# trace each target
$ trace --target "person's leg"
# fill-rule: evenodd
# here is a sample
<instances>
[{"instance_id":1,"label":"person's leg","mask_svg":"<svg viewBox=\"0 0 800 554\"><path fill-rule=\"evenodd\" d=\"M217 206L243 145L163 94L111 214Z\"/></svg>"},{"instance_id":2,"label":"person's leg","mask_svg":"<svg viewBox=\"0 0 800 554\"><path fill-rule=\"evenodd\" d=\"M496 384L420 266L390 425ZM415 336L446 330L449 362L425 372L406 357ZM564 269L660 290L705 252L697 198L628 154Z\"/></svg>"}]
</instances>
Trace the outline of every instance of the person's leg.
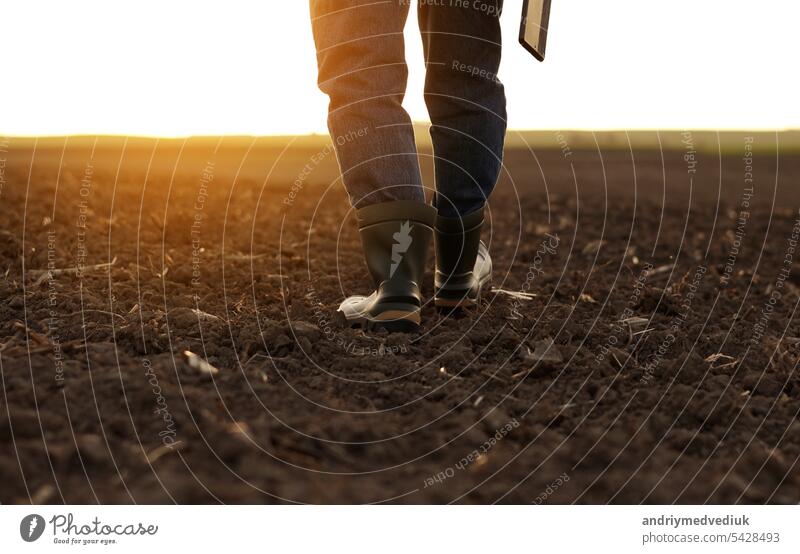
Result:
<instances>
[{"instance_id":1,"label":"person's leg","mask_svg":"<svg viewBox=\"0 0 800 554\"><path fill-rule=\"evenodd\" d=\"M372 0L311 0L310 5L313 34L316 46L319 74L318 85L330 98L328 124L335 146L344 184L354 207L361 208L371 204L397 200L425 201L411 120L401 104L405 93L407 78L403 32L410 5L402 0L379 2Z\"/></svg>"},{"instance_id":2,"label":"person's leg","mask_svg":"<svg viewBox=\"0 0 800 554\"><path fill-rule=\"evenodd\" d=\"M319 86L330 98L328 124L335 144L344 182L357 213L360 234L367 265L376 290L368 296L351 296L340 304L337 314L342 323L370 328L378 326L395 331L414 331L420 325L422 300L421 290L428 250L436 215L434 208L426 204L410 118L401 105L406 86L407 70L404 55L403 29L409 9L407 0L311 0L312 24L319 66Z\"/></svg>"},{"instance_id":3,"label":"person's leg","mask_svg":"<svg viewBox=\"0 0 800 554\"><path fill-rule=\"evenodd\" d=\"M435 159L436 192L435 203L437 214L434 237L436 253L435 305L448 309L475 306L479 302L482 289L491 280L492 264L488 250L481 240L484 206L496 183L500 172L506 125L505 91L497 76L501 53L500 15L503 0L453 0L444 4L420 2L418 11L426 64L425 98L432 124L431 130Z\"/></svg>"},{"instance_id":4,"label":"person's leg","mask_svg":"<svg viewBox=\"0 0 800 554\"><path fill-rule=\"evenodd\" d=\"M504 89L497 77L501 54L501 37L499 17L503 4L502 0L454 0L441 5L431 2L420 2L418 12L426 63L425 98L432 124L430 131L435 155L436 194L434 203L440 215L446 217L464 216L482 208L494 188L500 172L506 125L506 105Z\"/></svg>"}]
</instances>

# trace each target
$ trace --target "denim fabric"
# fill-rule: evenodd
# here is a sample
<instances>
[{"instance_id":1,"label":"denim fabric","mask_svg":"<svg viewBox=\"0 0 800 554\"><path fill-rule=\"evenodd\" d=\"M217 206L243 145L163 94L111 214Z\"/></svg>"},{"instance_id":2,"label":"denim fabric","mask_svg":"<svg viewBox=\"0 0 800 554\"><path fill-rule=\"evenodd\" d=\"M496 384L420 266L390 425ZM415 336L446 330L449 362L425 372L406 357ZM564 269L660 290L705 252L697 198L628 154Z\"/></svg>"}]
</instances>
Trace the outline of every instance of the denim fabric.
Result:
<instances>
[{"instance_id":1,"label":"denim fabric","mask_svg":"<svg viewBox=\"0 0 800 554\"><path fill-rule=\"evenodd\" d=\"M330 97L328 125L335 146L344 184L354 207L359 208L375 203L399 200L425 201L411 120L402 105L407 79L403 30L412 0L310 0L312 28L317 51L320 89ZM430 130L434 148L436 184L434 203L441 216L452 217L468 214L482 207L493 189L500 171L506 124L505 96L503 86L496 77L501 55L499 16L503 0L419 0L418 14L426 62L425 99L432 124Z\"/></svg>"}]
</instances>

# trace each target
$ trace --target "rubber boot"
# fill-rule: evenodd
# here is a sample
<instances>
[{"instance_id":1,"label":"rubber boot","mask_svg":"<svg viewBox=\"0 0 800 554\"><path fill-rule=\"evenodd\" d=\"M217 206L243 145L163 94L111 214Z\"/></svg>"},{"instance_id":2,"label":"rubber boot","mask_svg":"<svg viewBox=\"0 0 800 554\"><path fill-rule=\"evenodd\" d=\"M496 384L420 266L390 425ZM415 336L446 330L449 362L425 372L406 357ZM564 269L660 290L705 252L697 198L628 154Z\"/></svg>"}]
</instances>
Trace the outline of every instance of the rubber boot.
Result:
<instances>
[{"instance_id":1,"label":"rubber boot","mask_svg":"<svg viewBox=\"0 0 800 554\"><path fill-rule=\"evenodd\" d=\"M393 332L410 332L419 329L422 302L421 287L429 247L437 210L427 204L411 201L395 201L371 205L358 210L357 215L360 234L367 265L376 289L370 296L355 296L347 298L339 307L337 315L341 323L370 329L383 328Z\"/></svg>"},{"instance_id":2,"label":"rubber boot","mask_svg":"<svg viewBox=\"0 0 800 554\"><path fill-rule=\"evenodd\" d=\"M477 306L480 299L482 288L491 281L492 263L486 246L480 239L484 219L483 208L477 211L462 217L450 218L438 216L435 225L436 270L435 277L435 295L434 302L437 307L451 309Z\"/></svg>"}]
</instances>

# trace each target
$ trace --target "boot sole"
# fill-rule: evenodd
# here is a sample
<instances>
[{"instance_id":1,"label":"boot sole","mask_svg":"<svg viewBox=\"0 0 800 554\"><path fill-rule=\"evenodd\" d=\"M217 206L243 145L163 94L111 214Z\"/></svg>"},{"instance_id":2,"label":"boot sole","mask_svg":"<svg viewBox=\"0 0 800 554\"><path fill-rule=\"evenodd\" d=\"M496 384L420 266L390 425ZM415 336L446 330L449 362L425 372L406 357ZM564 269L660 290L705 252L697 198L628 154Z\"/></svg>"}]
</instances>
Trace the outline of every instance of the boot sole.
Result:
<instances>
[{"instance_id":1,"label":"boot sole","mask_svg":"<svg viewBox=\"0 0 800 554\"><path fill-rule=\"evenodd\" d=\"M373 331L382 329L392 332L397 332L410 333L418 330L421 323L421 315L419 309L408 310L390 309L371 317L365 316L355 319L348 320L342 312L338 311L336 313L340 324L345 327L350 327L361 328L367 331Z\"/></svg>"},{"instance_id":2,"label":"boot sole","mask_svg":"<svg viewBox=\"0 0 800 554\"><path fill-rule=\"evenodd\" d=\"M448 298L437 294L434 298L434 305L438 308L444 308L449 310L465 308L474 308L479 304L482 292L485 286L489 285L491 282L491 273L484 280L480 282L477 296L474 298L470 298L466 296L466 292L460 296L456 294L456 298Z\"/></svg>"},{"instance_id":3,"label":"boot sole","mask_svg":"<svg viewBox=\"0 0 800 554\"><path fill-rule=\"evenodd\" d=\"M436 298L434 301L435 306L439 308L469 308L477 306L479 301L479 297L475 299L467 298L458 300L454 300L443 298Z\"/></svg>"}]
</instances>

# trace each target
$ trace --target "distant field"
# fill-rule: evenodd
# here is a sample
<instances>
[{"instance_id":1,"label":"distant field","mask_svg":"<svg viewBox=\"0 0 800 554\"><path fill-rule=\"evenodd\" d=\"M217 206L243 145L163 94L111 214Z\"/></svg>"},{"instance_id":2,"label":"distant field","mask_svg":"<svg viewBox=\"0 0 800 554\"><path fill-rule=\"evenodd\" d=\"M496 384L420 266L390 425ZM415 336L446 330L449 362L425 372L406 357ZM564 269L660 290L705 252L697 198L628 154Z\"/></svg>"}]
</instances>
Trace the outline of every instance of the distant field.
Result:
<instances>
[{"instance_id":1,"label":"distant field","mask_svg":"<svg viewBox=\"0 0 800 554\"><path fill-rule=\"evenodd\" d=\"M639 163L649 172L658 167L687 168L691 164L697 164L699 171L695 177L718 181L719 192L737 188L741 179L742 157L751 154L760 159L761 184L777 183L778 167L796 164L800 153L800 131L599 131L508 131L501 185L512 184L515 188L570 192L576 187L630 193L629 182L637 182L631 171ZM5 137L7 172L27 172L32 163L36 171L56 172L59 166L66 175L71 171L81 172L89 159L99 171L109 171L119 178L140 180L142 175L172 175L177 182L195 176L212 160L217 179L248 181L281 188L294 185L340 187L338 166L328 135L249 137L243 136L219 137L159 138L112 136L30 137ZM416 124L415 128L424 180L433 185L433 165L427 124ZM661 188L638 189L639 194L684 186L686 179L667 179L660 175ZM788 186L776 187L778 201L798 194ZM716 188L709 185L696 189L696 194L715 194Z\"/></svg>"},{"instance_id":2,"label":"distant field","mask_svg":"<svg viewBox=\"0 0 800 554\"><path fill-rule=\"evenodd\" d=\"M661 149L672 150L685 148L685 130L622 130L600 131L566 130L512 130L508 131L506 145L510 148L530 148L561 149L566 145L572 149L616 148L621 149ZM689 130L697 150L710 153L736 151L744 136L754 136L754 147L760 151L774 151L777 145L784 151L800 151L800 130L762 130L758 131L738 130L715 131L711 130ZM247 144L257 139L259 146L282 147L290 143L296 148L319 148L330 142L329 136L321 134L312 135L260 137L242 136L224 137L225 144L243 143ZM422 149L431 147L427 123L415 123L415 131L418 144ZM61 146L64 137L43 137L36 140L41 147ZM94 136L69 137L73 145L94 141ZM21 146L31 146L35 140L31 137L16 137L12 139ZM218 137L191 137L190 141L194 143L206 141L216 142ZM131 146L145 143L151 139L133 137L128 139ZM125 137L103 137L103 138L124 141ZM160 140L182 142L184 138Z\"/></svg>"}]
</instances>

